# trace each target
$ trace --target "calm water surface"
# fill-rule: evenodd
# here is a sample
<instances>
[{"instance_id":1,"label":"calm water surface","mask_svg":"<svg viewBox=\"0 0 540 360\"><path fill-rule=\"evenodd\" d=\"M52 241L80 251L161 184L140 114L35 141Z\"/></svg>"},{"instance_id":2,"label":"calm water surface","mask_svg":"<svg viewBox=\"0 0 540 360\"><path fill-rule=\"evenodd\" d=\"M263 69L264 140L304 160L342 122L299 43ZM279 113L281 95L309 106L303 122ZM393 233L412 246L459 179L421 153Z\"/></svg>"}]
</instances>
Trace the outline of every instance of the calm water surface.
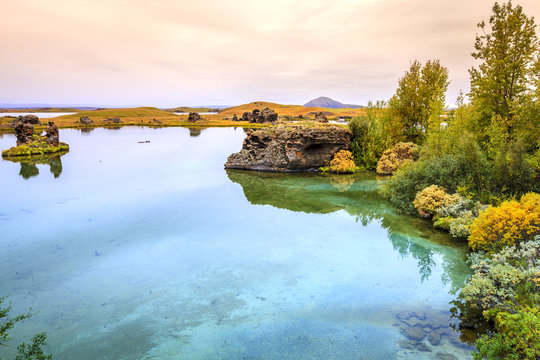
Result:
<instances>
[{"instance_id":1,"label":"calm water surface","mask_svg":"<svg viewBox=\"0 0 540 360\"><path fill-rule=\"evenodd\" d=\"M461 341L449 310L466 278L465 247L456 244L418 219L399 215L376 194L382 180L369 173L350 176L294 175L225 171L222 167L228 155L239 150L245 134L242 129L215 128L202 131L179 128L152 129L128 127L116 130L98 128L87 134L76 130L61 130L61 138L71 145L71 151L63 157L20 163L0 160L0 229L0 295L10 295L15 314L31 307L38 313L13 331L13 343L19 343L40 331L46 331L54 359L468 359L471 349ZM10 148L16 142L13 135L0 135L0 149ZM0 350L0 357L13 358L14 347Z\"/></svg>"},{"instance_id":2,"label":"calm water surface","mask_svg":"<svg viewBox=\"0 0 540 360\"><path fill-rule=\"evenodd\" d=\"M67 112L46 112L42 113L38 112L34 113L22 112L0 112L0 117L5 116L12 116L16 117L22 115L22 116L27 115L35 115L39 117L40 118L51 118L66 115L70 115L75 113Z\"/></svg>"}]
</instances>

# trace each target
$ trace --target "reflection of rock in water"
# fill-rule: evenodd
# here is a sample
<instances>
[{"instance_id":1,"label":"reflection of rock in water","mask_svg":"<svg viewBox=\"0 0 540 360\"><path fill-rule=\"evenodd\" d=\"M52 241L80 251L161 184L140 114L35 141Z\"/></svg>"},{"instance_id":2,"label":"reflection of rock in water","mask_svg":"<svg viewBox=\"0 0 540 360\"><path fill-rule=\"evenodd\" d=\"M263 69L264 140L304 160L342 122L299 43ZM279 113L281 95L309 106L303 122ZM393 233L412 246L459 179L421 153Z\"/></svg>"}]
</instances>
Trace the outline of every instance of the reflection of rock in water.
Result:
<instances>
[{"instance_id":1,"label":"reflection of rock in water","mask_svg":"<svg viewBox=\"0 0 540 360\"><path fill-rule=\"evenodd\" d=\"M295 174L233 170L227 170L228 177L232 181L241 185L246 199L253 205L269 205L282 209L299 212L324 214L344 210L365 226L373 221L379 221L382 227L388 231L388 237L394 248L404 257L413 257L417 262L421 281L427 280L432 273L436 255L442 255L442 266L445 270L441 276L443 283L449 284L453 293L457 292L463 285L470 271L464 261L467 245L450 241L448 235L433 228L430 223L418 218L399 214L379 195L380 182L374 174L368 172L351 175L330 177L317 174ZM448 256L446 252L437 251L436 243L441 243L448 247L459 249L463 256ZM427 246L421 239L430 239L434 246Z\"/></svg>"},{"instance_id":2,"label":"reflection of rock in water","mask_svg":"<svg viewBox=\"0 0 540 360\"><path fill-rule=\"evenodd\" d=\"M61 156L67 153L67 151L58 153L44 155L26 156L15 157L7 159L5 159L16 163L20 163L21 168L20 169L19 175L23 177L24 179L28 179L39 174L38 164L45 164L49 165L51 174L53 174L54 178L58 178L61 174L63 169L61 160Z\"/></svg>"},{"instance_id":3,"label":"reflection of rock in water","mask_svg":"<svg viewBox=\"0 0 540 360\"><path fill-rule=\"evenodd\" d=\"M82 135L86 136L90 135L91 132L95 130L95 128L91 127L87 127L83 128L80 128L81 134Z\"/></svg>"},{"instance_id":4,"label":"reflection of rock in water","mask_svg":"<svg viewBox=\"0 0 540 360\"><path fill-rule=\"evenodd\" d=\"M21 166L19 174L21 176L25 179L29 179L31 177L36 176L39 174L39 170L36 165L35 163L21 162L20 165Z\"/></svg>"},{"instance_id":5,"label":"reflection of rock in water","mask_svg":"<svg viewBox=\"0 0 540 360\"><path fill-rule=\"evenodd\" d=\"M202 127L190 127L189 129L188 127L190 137L196 137L200 136L203 131L208 128Z\"/></svg>"}]
</instances>

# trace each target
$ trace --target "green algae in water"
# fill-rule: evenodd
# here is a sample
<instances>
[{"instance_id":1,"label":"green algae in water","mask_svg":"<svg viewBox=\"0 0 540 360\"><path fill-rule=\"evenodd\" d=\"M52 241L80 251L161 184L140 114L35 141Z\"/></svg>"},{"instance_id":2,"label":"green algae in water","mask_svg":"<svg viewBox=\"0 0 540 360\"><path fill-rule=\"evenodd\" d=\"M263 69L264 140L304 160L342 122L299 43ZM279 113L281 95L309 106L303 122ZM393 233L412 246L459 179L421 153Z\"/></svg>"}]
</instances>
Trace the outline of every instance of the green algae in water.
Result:
<instances>
[{"instance_id":1,"label":"green algae in water","mask_svg":"<svg viewBox=\"0 0 540 360\"><path fill-rule=\"evenodd\" d=\"M383 180L370 173L328 177L317 174L273 174L223 170L226 157L240 148L245 134L241 129L206 129L194 138L186 128L151 129L130 127L112 131L97 128L87 135L75 130L62 130L62 138L71 144L71 152L62 157L63 176L56 178L39 175L25 180L19 176L19 164L0 161L3 206L0 216L3 235L0 241L0 294L10 295L17 312L31 307L40 312L13 333L14 343L24 340L37 331L46 331L54 359L187 359L301 359L306 358L321 359L432 359L439 353L467 359L470 348L459 340L460 333L453 330L450 309L469 271L465 263L466 245L456 242L421 219L400 215L376 193ZM446 329L438 344L432 345L427 336L411 345L405 331L400 328L398 314L423 311L428 326ZM13 136L3 136L0 145L14 142ZM13 348L1 357L12 358Z\"/></svg>"}]
</instances>

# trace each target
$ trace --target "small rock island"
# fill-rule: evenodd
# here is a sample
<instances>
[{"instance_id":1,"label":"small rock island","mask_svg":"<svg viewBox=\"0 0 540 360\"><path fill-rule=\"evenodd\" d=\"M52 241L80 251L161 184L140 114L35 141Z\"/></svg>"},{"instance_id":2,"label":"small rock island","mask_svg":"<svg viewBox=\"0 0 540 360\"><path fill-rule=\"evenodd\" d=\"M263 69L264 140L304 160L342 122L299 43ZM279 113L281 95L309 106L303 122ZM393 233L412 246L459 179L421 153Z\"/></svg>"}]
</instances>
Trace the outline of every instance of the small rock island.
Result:
<instances>
[{"instance_id":1,"label":"small rock island","mask_svg":"<svg viewBox=\"0 0 540 360\"><path fill-rule=\"evenodd\" d=\"M27 115L25 116L20 116L13 121L12 125L16 134L17 140L15 146L2 152L2 157L8 158L13 157L41 155L60 153L65 153L69 151L69 145L59 141L59 132L58 128L53 122L49 122L45 131L45 135L41 136L41 130L39 134L35 133L34 125L40 125L39 118L34 115Z\"/></svg>"},{"instance_id":2,"label":"small rock island","mask_svg":"<svg viewBox=\"0 0 540 360\"><path fill-rule=\"evenodd\" d=\"M228 169L238 169L264 171L287 172L317 171L321 167L327 165L337 151L348 149L352 136L351 132L346 128L338 126L323 126L319 127L305 126L277 126L279 127L248 131L240 152L230 155L224 167Z\"/></svg>"}]
</instances>

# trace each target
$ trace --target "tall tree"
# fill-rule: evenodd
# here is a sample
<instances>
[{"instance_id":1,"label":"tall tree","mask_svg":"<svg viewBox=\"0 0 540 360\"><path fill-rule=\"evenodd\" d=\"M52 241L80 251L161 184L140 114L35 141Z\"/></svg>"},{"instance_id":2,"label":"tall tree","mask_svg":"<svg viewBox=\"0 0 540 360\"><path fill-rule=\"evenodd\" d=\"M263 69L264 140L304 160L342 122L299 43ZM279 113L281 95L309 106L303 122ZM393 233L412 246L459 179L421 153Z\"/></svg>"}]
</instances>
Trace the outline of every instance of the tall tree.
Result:
<instances>
[{"instance_id":1,"label":"tall tree","mask_svg":"<svg viewBox=\"0 0 540 360\"><path fill-rule=\"evenodd\" d=\"M411 65L409 69L399 81L398 87L395 94L389 101L389 106L395 113L402 123L402 131L408 141L422 143L428 128L430 118L438 117L445 108L445 96L449 84L448 75L448 70L440 64L439 60L430 60L423 66L419 61L415 60Z\"/></svg>"},{"instance_id":2,"label":"tall tree","mask_svg":"<svg viewBox=\"0 0 540 360\"><path fill-rule=\"evenodd\" d=\"M511 133L512 125L512 119L515 114L514 108L524 96L534 90L536 73L534 63L540 52L539 45L534 18L526 16L521 6L513 6L512 1L505 3L494 3L488 25L483 21L478 24L483 33L476 36L475 51L471 55L481 62L477 68L473 67L469 70L471 79L471 99L482 112L479 126L488 126L491 118L495 116L507 123L508 129Z\"/></svg>"}]
</instances>

